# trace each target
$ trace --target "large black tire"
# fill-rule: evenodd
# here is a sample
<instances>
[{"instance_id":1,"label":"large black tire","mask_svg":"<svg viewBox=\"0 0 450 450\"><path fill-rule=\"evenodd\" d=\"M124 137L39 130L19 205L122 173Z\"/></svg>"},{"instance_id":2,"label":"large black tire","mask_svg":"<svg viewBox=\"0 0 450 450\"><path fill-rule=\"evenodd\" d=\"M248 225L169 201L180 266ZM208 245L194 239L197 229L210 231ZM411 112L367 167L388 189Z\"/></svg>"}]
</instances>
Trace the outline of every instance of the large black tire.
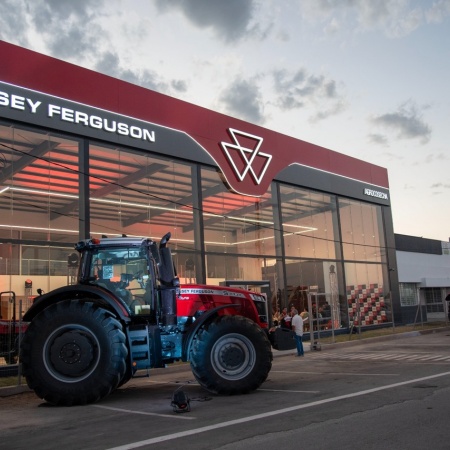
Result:
<instances>
[{"instance_id":1,"label":"large black tire","mask_svg":"<svg viewBox=\"0 0 450 450\"><path fill-rule=\"evenodd\" d=\"M50 306L33 319L24 336L21 347L21 361L24 375L30 388L41 398L52 404L65 406L80 405L96 402L118 387L126 372L126 359L128 351L125 344L126 338L123 332L121 323L109 312L90 302L82 302L73 300L58 303Z\"/></svg>"},{"instance_id":2,"label":"large black tire","mask_svg":"<svg viewBox=\"0 0 450 450\"><path fill-rule=\"evenodd\" d=\"M216 394L225 395L244 394L257 389L266 379L272 365L272 355L270 343L262 329L252 321L242 316L235 316L227 315L219 317L214 321L202 327L192 342L190 353L190 362L193 373L200 385L210 392Z\"/></svg>"}]
</instances>

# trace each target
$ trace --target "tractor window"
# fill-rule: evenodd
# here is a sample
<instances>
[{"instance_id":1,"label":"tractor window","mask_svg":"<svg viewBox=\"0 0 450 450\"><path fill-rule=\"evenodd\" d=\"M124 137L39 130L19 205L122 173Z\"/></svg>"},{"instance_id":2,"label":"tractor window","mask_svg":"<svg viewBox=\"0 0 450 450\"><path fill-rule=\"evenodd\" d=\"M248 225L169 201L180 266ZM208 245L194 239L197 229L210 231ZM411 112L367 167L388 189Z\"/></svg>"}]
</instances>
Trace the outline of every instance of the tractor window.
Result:
<instances>
[{"instance_id":1,"label":"tractor window","mask_svg":"<svg viewBox=\"0 0 450 450\"><path fill-rule=\"evenodd\" d=\"M132 249L114 248L100 249L92 253L92 262L90 275L92 283L109 290L126 304L132 314L150 314L152 283L148 268L147 259L141 254L139 250Z\"/></svg>"}]
</instances>

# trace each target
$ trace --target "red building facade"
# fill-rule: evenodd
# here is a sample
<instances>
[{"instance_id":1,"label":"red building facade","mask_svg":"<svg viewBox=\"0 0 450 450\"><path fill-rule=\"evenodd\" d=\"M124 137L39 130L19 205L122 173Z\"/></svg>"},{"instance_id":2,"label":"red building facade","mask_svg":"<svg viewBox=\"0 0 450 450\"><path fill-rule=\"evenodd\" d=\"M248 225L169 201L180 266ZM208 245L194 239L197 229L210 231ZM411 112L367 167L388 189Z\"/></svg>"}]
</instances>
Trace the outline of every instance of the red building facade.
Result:
<instances>
[{"instance_id":1,"label":"red building facade","mask_svg":"<svg viewBox=\"0 0 450 450\"><path fill-rule=\"evenodd\" d=\"M0 285L2 291L12 289L22 295L24 279L32 278L34 287L49 290L72 281L67 261L77 240L101 234L148 236L157 239L168 231L172 232L177 268L182 282L196 281L216 284L232 280L268 281L268 291L274 308L296 303L300 295L311 293L319 305L332 304L339 310L338 327L346 329L359 320L362 325L377 325L399 319L398 284L395 278L395 250L387 170L348 156L58 60L1 41L0 47L3 63L0 67L0 210ZM379 300L358 302L352 297L355 286L376 287Z\"/></svg>"}]
</instances>

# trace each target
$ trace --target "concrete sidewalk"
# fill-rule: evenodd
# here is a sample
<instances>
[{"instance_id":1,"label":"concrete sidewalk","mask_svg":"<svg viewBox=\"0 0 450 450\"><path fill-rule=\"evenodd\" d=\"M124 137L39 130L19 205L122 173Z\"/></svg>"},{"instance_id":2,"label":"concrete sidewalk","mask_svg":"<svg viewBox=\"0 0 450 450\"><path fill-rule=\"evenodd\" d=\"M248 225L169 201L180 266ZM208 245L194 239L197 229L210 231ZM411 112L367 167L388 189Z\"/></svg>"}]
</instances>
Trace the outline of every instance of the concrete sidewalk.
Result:
<instances>
[{"instance_id":1,"label":"concrete sidewalk","mask_svg":"<svg viewBox=\"0 0 450 450\"><path fill-rule=\"evenodd\" d=\"M446 332L450 332L450 326L435 328L420 330L422 329L400 333L390 333L385 335L365 338L364 334L358 335L343 335L345 336L352 337L348 340L332 343L325 343L318 340L314 342L320 342L320 350L327 350L342 347L361 345L365 343L381 342L400 339L405 339L422 335ZM296 355L296 348L292 348L294 349L281 351L273 350L274 357L290 355ZM304 350L305 352L316 351L311 349L311 342L308 340L303 342Z\"/></svg>"}]
</instances>

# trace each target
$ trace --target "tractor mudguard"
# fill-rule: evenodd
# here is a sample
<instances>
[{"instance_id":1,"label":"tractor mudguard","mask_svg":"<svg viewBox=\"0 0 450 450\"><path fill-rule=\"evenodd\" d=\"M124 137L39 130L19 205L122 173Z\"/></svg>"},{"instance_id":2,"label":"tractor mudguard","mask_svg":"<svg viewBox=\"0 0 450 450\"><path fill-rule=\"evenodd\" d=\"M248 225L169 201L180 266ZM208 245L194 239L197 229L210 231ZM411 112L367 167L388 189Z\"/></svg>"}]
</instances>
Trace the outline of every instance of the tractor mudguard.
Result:
<instances>
[{"instance_id":1,"label":"tractor mudguard","mask_svg":"<svg viewBox=\"0 0 450 450\"><path fill-rule=\"evenodd\" d=\"M199 319L195 321L193 325L190 329L183 342L182 355L182 361L186 362L187 361L193 337L203 325L217 316L219 311L223 309L229 308L233 308L237 309L242 306L238 304L228 304L226 305L222 305L208 311L201 315Z\"/></svg>"},{"instance_id":2,"label":"tractor mudguard","mask_svg":"<svg viewBox=\"0 0 450 450\"><path fill-rule=\"evenodd\" d=\"M107 290L97 286L77 284L79 285L65 286L54 290L46 294L36 297L32 305L23 317L23 322L31 322L34 317L49 306L64 300L85 299L93 300L97 299L99 304L105 308L114 311L119 319L129 323L131 317L126 307L123 302Z\"/></svg>"}]
</instances>

